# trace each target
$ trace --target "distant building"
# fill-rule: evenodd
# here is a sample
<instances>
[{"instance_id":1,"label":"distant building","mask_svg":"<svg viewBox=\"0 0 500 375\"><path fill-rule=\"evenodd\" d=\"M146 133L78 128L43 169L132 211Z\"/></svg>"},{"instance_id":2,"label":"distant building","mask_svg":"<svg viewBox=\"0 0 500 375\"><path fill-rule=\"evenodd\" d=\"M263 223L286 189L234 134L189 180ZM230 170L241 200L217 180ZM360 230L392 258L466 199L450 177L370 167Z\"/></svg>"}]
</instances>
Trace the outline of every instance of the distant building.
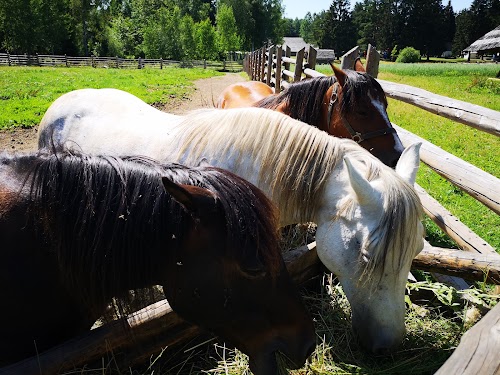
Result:
<instances>
[{"instance_id":1,"label":"distant building","mask_svg":"<svg viewBox=\"0 0 500 375\"><path fill-rule=\"evenodd\" d=\"M500 25L494 29L475 41L471 45L464 49L465 54L465 58L474 58L478 55L492 54L497 57L500 52Z\"/></svg>"},{"instance_id":2,"label":"distant building","mask_svg":"<svg viewBox=\"0 0 500 375\"><path fill-rule=\"evenodd\" d=\"M310 45L310 44L305 42L302 37L284 37L283 49L285 50L287 46L290 48L291 54L294 57L303 47L307 53ZM335 58L335 53L333 49L318 49L317 47L313 46L317 50L317 54L316 63L319 64L326 64L332 62Z\"/></svg>"}]
</instances>

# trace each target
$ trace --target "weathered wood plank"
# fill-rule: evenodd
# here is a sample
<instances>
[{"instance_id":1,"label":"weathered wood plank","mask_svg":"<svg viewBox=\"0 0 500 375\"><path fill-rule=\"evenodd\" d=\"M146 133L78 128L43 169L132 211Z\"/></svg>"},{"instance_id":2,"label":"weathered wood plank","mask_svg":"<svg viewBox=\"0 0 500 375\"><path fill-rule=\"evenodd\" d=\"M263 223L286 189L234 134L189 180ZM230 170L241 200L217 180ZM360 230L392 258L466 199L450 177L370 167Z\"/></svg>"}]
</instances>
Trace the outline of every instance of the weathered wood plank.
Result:
<instances>
[{"instance_id":1,"label":"weathered wood plank","mask_svg":"<svg viewBox=\"0 0 500 375\"><path fill-rule=\"evenodd\" d=\"M355 60L358 58L359 54L359 47L355 46L341 57L341 69L354 69Z\"/></svg>"},{"instance_id":2,"label":"weathered wood plank","mask_svg":"<svg viewBox=\"0 0 500 375\"><path fill-rule=\"evenodd\" d=\"M394 124L393 124L402 142L405 146L417 142L422 142L422 146L420 150L420 159L438 173L452 183L466 192L492 210L496 213L500 215L500 179L480 169L445 151L422 138Z\"/></svg>"},{"instance_id":3,"label":"weathered wood plank","mask_svg":"<svg viewBox=\"0 0 500 375\"><path fill-rule=\"evenodd\" d=\"M434 375L447 375L451 374L472 375L480 374L487 375L500 374L500 303L491 310L484 317L462 336L460 343L454 352Z\"/></svg>"},{"instance_id":4,"label":"weathered wood plank","mask_svg":"<svg viewBox=\"0 0 500 375\"><path fill-rule=\"evenodd\" d=\"M474 251L480 253L496 253L495 249L471 230L456 217L453 215L436 200L429 195L422 187L415 183L415 188L419 196L425 212L438 226L458 244L461 249L469 251Z\"/></svg>"},{"instance_id":5,"label":"weathered wood plank","mask_svg":"<svg viewBox=\"0 0 500 375\"><path fill-rule=\"evenodd\" d=\"M368 46L366 58L366 64L365 69L367 73L371 76L375 78L377 78L379 70L380 55L378 51L370 44L368 44Z\"/></svg>"},{"instance_id":6,"label":"weathered wood plank","mask_svg":"<svg viewBox=\"0 0 500 375\"><path fill-rule=\"evenodd\" d=\"M428 111L492 134L500 137L500 112L469 103L438 95L422 89L383 80L378 80L389 97L409 103Z\"/></svg>"},{"instance_id":7,"label":"weathered wood plank","mask_svg":"<svg viewBox=\"0 0 500 375\"><path fill-rule=\"evenodd\" d=\"M477 281L482 281L498 285L500 285L500 255L496 254L481 254L457 250L437 248L426 244L423 251L414 259L412 264L415 268L428 271L441 273L446 275L455 276L468 280Z\"/></svg>"}]
</instances>

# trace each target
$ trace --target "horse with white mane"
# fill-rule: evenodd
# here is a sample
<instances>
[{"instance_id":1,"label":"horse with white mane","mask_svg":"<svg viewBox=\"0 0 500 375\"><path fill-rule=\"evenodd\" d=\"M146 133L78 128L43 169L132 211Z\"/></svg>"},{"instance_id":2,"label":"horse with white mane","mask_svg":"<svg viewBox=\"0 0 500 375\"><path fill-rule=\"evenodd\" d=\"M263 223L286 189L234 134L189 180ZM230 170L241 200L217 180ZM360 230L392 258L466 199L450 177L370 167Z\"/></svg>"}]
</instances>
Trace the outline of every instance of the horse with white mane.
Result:
<instances>
[{"instance_id":1,"label":"horse with white mane","mask_svg":"<svg viewBox=\"0 0 500 375\"><path fill-rule=\"evenodd\" d=\"M39 147L44 148L68 148L96 154L139 155L194 165L204 158L212 165L227 169L257 185L278 205L282 225L311 221L317 224L316 238L318 255L324 265L338 277L352 307L352 324L364 346L375 353L385 353L395 348L404 338L405 287L412 260L423 249L422 207L413 186L419 163L419 144L408 147L403 153L395 169L389 168L353 141L335 138L322 131L280 113L258 108L242 108L225 110L209 109L196 111L184 116L165 115L137 99L134 107L132 98L122 95L124 101L109 99L114 90L79 90L61 97L50 107L43 119L39 131Z\"/></svg>"}]
</instances>

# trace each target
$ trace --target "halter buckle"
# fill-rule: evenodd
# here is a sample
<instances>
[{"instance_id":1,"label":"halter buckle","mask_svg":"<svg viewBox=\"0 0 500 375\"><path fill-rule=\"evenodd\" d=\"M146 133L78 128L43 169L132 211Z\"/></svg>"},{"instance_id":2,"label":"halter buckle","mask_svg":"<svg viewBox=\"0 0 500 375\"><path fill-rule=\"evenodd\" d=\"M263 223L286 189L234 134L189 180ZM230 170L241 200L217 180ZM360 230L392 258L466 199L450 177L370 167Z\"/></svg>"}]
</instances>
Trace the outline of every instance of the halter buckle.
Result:
<instances>
[{"instance_id":1,"label":"halter buckle","mask_svg":"<svg viewBox=\"0 0 500 375\"><path fill-rule=\"evenodd\" d=\"M362 134L358 132L356 132L356 133L352 135L352 140L353 140L357 143L359 143L363 141L364 140Z\"/></svg>"}]
</instances>

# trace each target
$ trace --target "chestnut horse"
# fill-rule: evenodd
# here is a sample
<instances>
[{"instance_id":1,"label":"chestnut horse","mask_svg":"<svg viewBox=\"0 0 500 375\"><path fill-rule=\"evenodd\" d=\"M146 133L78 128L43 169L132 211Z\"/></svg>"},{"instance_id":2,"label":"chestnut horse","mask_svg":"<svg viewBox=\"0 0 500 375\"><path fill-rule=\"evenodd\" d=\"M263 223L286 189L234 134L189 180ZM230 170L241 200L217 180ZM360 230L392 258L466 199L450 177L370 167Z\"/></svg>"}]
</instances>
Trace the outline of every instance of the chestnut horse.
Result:
<instances>
[{"instance_id":1,"label":"chestnut horse","mask_svg":"<svg viewBox=\"0 0 500 375\"><path fill-rule=\"evenodd\" d=\"M190 168L175 164L160 164L144 158L131 160L64 153L48 154L40 152L36 154L0 154L0 235L2 242L0 277L3 300L12 307L1 309L0 346L0 361L5 364L33 355L88 330L103 313L113 297L127 296L130 289L161 285L171 306L181 317L215 333L249 355L251 369L256 374L274 375L276 371L275 352L280 351L297 367L301 367L316 344L313 324L287 272L278 246L276 209L258 188L232 173L208 166Z\"/></svg>"},{"instance_id":2,"label":"chestnut horse","mask_svg":"<svg viewBox=\"0 0 500 375\"><path fill-rule=\"evenodd\" d=\"M238 83L229 86L222 92L217 104L219 108L247 107L252 106L276 110L321 129L336 137L351 138L373 154L388 166L394 167L404 148L389 120L386 110L387 104L385 93L379 83L365 72L364 68L359 59L355 63L355 70L342 70L331 64L334 75L306 79L292 84L283 91L276 95L272 94L272 89L262 82L252 82Z\"/></svg>"}]
</instances>

